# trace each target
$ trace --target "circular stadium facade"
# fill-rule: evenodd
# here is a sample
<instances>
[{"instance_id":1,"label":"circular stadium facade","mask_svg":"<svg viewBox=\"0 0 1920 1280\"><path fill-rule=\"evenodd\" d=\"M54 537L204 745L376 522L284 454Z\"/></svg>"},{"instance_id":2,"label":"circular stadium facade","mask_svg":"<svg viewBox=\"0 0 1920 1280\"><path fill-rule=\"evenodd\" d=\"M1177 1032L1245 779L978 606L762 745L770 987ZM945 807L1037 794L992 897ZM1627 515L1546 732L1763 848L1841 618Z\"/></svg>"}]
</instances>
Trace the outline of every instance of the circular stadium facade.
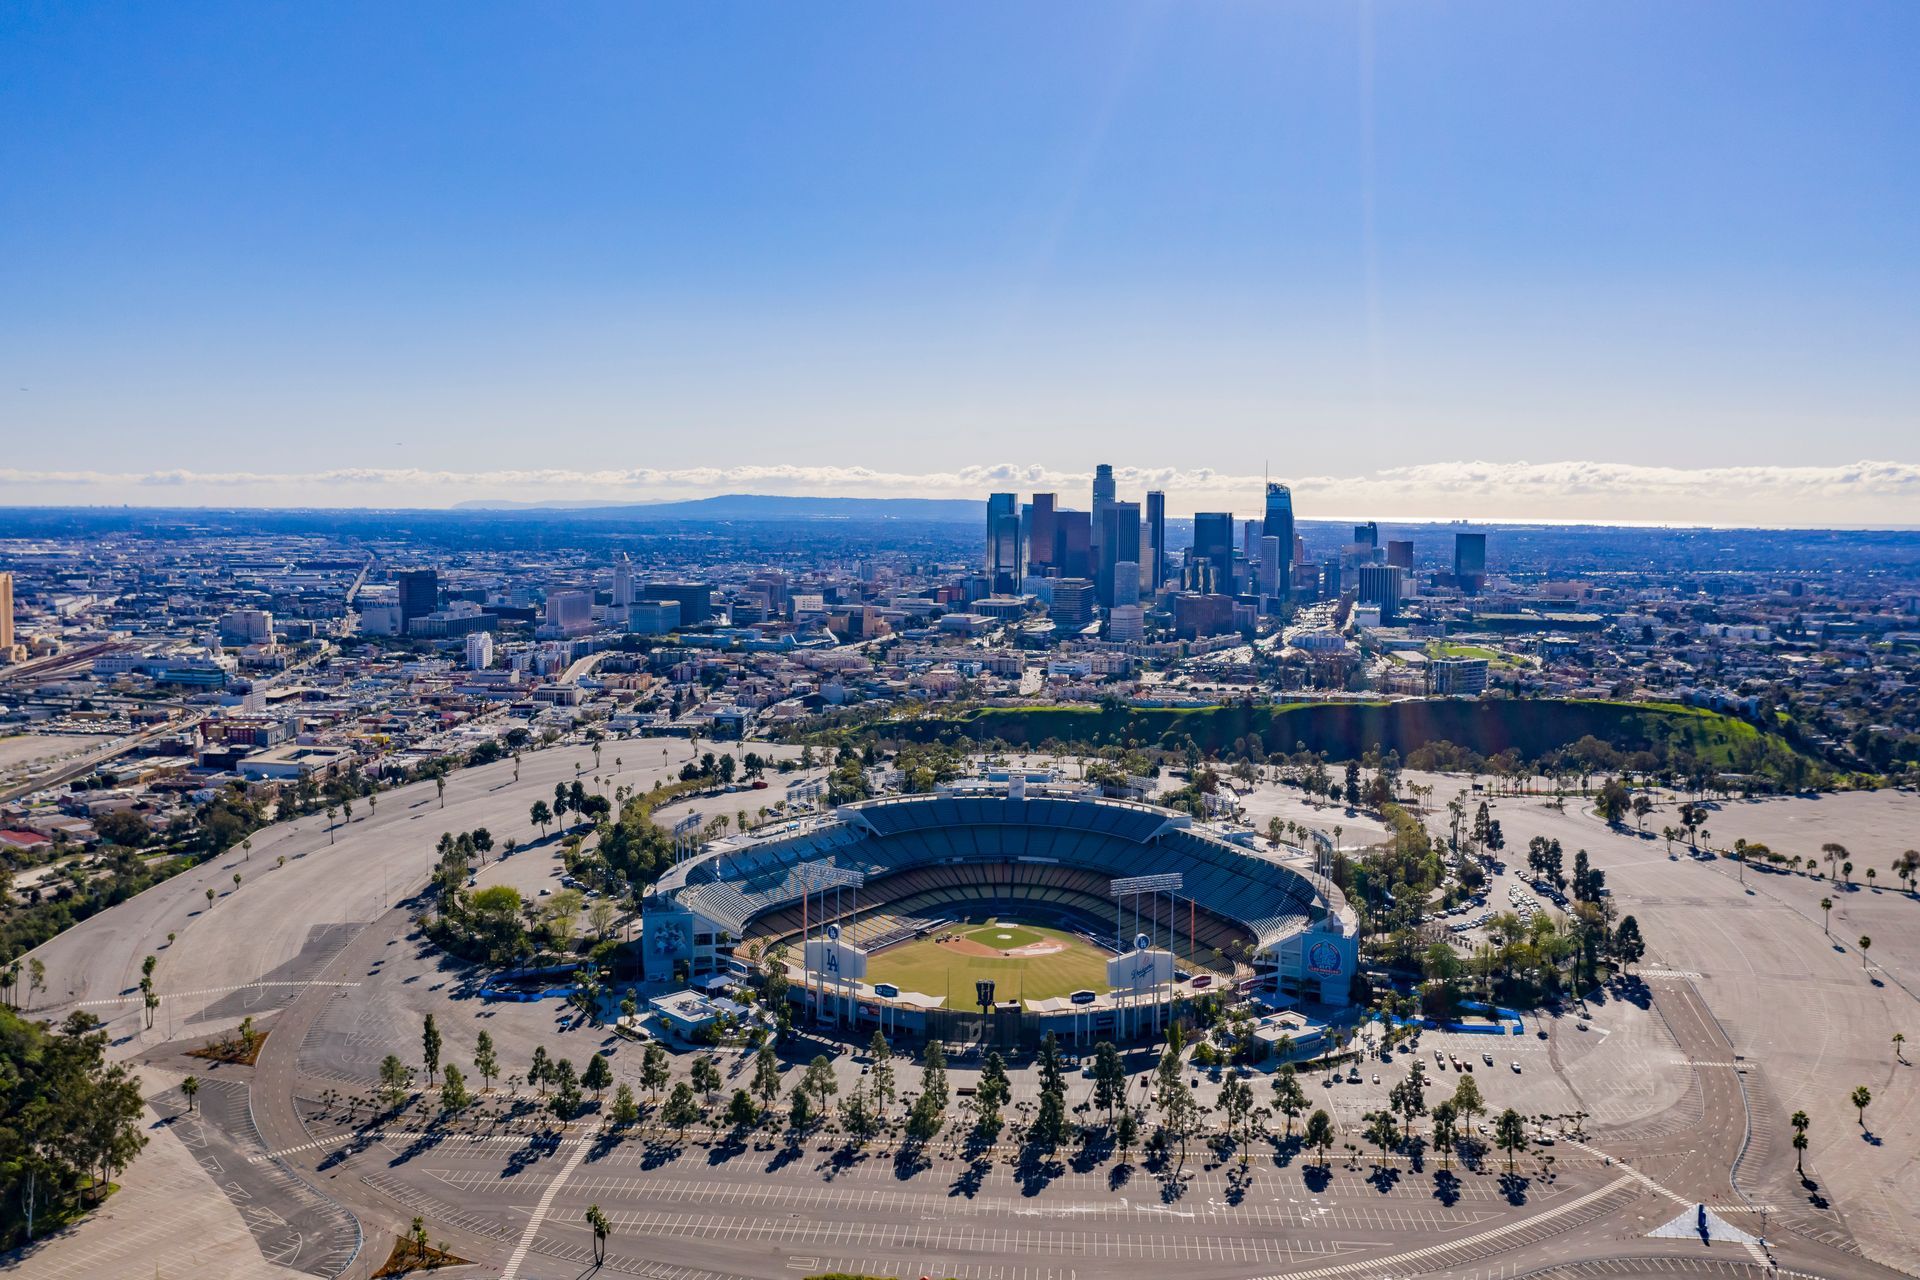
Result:
<instances>
[{"instance_id":1,"label":"circular stadium facade","mask_svg":"<svg viewBox=\"0 0 1920 1280\"><path fill-rule=\"evenodd\" d=\"M874 799L721 842L663 875L644 903L642 947L648 981L701 980L744 972L752 959L782 957L809 1015L847 1027L953 1036L960 1016L1010 1021L1024 1039L1051 1028L1072 1039L1123 1037L1159 1028L1165 1003L1231 986L1287 1002L1338 1005L1347 1002L1357 951L1355 918L1336 886L1311 871L1168 809L1017 779L1009 784L964 784L932 794Z\"/></svg>"}]
</instances>

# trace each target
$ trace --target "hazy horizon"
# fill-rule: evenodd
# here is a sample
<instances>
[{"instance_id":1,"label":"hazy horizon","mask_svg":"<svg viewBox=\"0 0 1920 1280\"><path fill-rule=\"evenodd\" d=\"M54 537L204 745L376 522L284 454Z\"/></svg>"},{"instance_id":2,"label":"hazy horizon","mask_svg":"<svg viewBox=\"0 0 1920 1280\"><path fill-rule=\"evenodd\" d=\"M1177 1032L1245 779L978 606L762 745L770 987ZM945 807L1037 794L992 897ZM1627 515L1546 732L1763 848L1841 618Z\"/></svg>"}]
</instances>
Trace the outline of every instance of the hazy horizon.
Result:
<instances>
[{"instance_id":1,"label":"hazy horizon","mask_svg":"<svg viewBox=\"0 0 1920 1280\"><path fill-rule=\"evenodd\" d=\"M678 508L728 500L921 504L931 502L985 508L985 498L888 497L862 494L720 492L706 495L637 500L626 499L529 501L506 498L472 498L445 505L391 504L282 504L270 506L231 502L0 503L0 512L160 512L313 513L479 516L490 514L561 517L632 508L637 514L652 508ZM1851 521L1798 523L1696 520L1634 520L1545 516L1495 516L1359 511L1299 515L1300 526L1337 525L1370 521L1386 526L1588 527L1592 528L1757 531L1909 532L1920 530L1920 522ZM1169 520L1191 524L1192 512L1169 511ZM961 524L959 517L939 517L926 520L933 524ZM725 515L711 518L731 522L753 519L749 516ZM1257 511L1235 511L1234 515L1255 518ZM888 513L890 518L905 521L913 517ZM766 519L786 518L771 514Z\"/></svg>"}]
</instances>

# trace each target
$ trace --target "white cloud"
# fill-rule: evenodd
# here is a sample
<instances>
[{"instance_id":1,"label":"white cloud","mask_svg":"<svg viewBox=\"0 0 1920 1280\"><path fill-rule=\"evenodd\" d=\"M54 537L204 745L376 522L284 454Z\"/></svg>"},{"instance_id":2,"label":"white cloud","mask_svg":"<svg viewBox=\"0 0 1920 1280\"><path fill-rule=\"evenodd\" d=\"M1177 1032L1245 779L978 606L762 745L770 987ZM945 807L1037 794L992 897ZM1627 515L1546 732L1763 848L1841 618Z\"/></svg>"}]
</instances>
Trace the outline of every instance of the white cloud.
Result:
<instances>
[{"instance_id":1,"label":"white cloud","mask_svg":"<svg viewBox=\"0 0 1920 1280\"><path fill-rule=\"evenodd\" d=\"M1776 525L1920 525L1920 464L1864 461L1828 467L1744 466L1685 468L1588 461L1547 463L1465 461L1392 467L1361 475L1288 477L1301 517L1457 518ZM991 490L1058 491L1065 505L1084 505L1093 472L1003 462L946 472L910 473L851 467L793 465L600 470L504 469L472 472L410 468L349 468L309 473L203 472L181 469L150 472L0 470L0 500L19 505L96 504L424 507L478 499L659 501L724 493L981 498ZM1115 476L1123 497L1158 488L1168 492L1170 512L1226 508L1250 515L1261 507L1262 477L1195 469L1117 467Z\"/></svg>"}]
</instances>

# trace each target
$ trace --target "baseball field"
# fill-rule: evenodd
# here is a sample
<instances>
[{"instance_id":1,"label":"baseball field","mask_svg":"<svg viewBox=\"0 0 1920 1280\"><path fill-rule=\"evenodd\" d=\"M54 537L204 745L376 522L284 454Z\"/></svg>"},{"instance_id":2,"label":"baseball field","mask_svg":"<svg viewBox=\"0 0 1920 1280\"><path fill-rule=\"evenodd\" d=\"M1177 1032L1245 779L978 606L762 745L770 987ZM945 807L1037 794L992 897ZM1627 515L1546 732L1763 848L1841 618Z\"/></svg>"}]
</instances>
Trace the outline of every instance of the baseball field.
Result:
<instances>
[{"instance_id":1,"label":"baseball field","mask_svg":"<svg viewBox=\"0 0 1920 1280\"><path fill-rule=\"evenodd\" d=\"M956 922L933 934L911 941L869 958L867 982L892 983L902 990L946 998L949 1007L970 1007L976 980L994 979L999 1000L1054 998L1081 990L1106 991L1106 953L1069 932L1021 923L992 919Z\"/></svg>"}]
</instances>

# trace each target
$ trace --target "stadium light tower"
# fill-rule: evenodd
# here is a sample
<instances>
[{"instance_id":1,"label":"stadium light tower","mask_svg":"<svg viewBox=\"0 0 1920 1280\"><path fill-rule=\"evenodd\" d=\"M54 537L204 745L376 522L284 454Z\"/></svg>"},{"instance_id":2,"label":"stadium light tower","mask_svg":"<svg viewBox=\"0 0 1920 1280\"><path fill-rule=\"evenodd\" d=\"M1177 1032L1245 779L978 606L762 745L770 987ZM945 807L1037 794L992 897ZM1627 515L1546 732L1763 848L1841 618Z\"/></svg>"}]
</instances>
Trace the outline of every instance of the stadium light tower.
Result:
<instances>
[{"instance_id":1,"label":"stadium light tower","mask_svg":"<svg viewBox=\"0 0 1920 1280\"><path fill-rule=\"evenodd\" d=\"M826 947L817 947L810 931L810 904L815 893L820 897L819 920L823 937L817 941L832 946L837 961L842 945L838 920L842 917L841 898L842 891L851 890L854 916L858 911L858 889L864 884L865 873L824 861L803 864L795 868L794 874L802 890L803 938L802 959L807 992L812 995L818 978L818 997L814 1003L815 1019L826 992L827 975L816 962L816 955L825 956ZM836 981L841 1009L846 1005L848 976L843 969L837 969ZM834 895L833 922L829 923L826 896L830 892ZM844 946L853 949L850 939Z\"/></svg>"},{"instance_id":2,"label":"stadium light tower","mask_svg":"<svg viewBox=\"0 0 1920 1280\"><path fill-rule=\"evenodd\" d=\"M1123 955L1129 951L1142 951L1141 939L1151 944L1154 940L1151 934L1142 935L1139 931L1140 900L1145 897L1149 905L1149 929L1156 927L1159 895L1167 895L1169 906L1169 956L1178 956L1174 949L1174 896L1184 888L1183 873L1174 872L1141 876L1117 878L1110 881L1109 891L1116 904L1116 950ZM1134 914L1133 945L1129 945L1122 923L1125 904L1132 902ZM1157 1036L1159 1028L1158 976L1154 980L1154 1029ZM1168 982L1172 981L1172 964L1168 963Z\"/></svg>"},{"instance_id":3,"label":"stadium light tower","mask_svg":"<svg viewBox=\"0 0 1920 1280\"><path fill-rule=\"evenodd\" d=\"M1123 927L1124 904L1131 901L1134 911L1134 935L1139 933L1140 898L1145 897L1149 900L1149 925L1157 924L1157 903L1161 893L1169 896L1170 943L1172 936L1172 897L1184 888L1183 873L1175 872L1113 879L1108 889L1116 905L1116 948L1123 951L1128 949L1128 936Z\"/></svg>"}]
</instances>

